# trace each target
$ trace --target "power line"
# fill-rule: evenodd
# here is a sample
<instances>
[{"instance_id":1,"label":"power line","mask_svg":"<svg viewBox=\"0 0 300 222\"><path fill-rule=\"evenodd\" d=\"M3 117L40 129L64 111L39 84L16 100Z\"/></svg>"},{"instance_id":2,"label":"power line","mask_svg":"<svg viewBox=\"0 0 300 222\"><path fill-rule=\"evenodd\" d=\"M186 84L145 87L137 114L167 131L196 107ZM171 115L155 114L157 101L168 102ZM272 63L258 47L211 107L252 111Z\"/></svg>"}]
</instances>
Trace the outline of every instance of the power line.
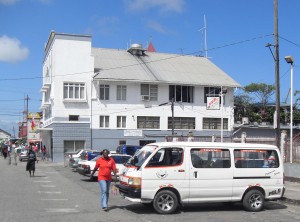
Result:
<instances>
[{"instance_id":1,"label":"power line","mask_svg":"<svg viewBox=\"0 0 300 222\"><path fill-rule=\"evenodd\" d=\"M298 47L300 47L300 45L289 40L281 36L279 36L279 38L284 40Z\"/></svg>"},{"instance_id":2,"label":"power line","mask_svg":"<svg viewBox=\"0 0 300 222\"><path fill-rule=\"evenodd\" d=\"M253 41L274 35L273 32L272 34L268 34L260 36L255 37L248 39L232 43L221 46L216 47L208 49L207 50L207 51L211 51L214 50L228 47ZM146 64L162 61L172 59L184 56L192 55L196 55L204 52L202 51L204 50L200 50L190 53L171 56L167 58L155 60L147 62L144 63L148 63ZM30 77L14 78L10 78L0 79L0 81L13 81L24 80L41 79L44 77L42 76ZM134 64L123 66L119 66L103 69L102 70L102 71L106 71L110 70L119 69L140 65L140 63L134 63ZM86 71L88 72L70 73L52 76L52 78L54 78L60 76L76 75L79 74L90 73L94 71Z\"/></svg>"},{"instance_id":3,"label":"power line","mask_svg":"<svg viewBox=\"0 0 300 222\"><path fill-rule=\"evenodd\" d=\"M17 99L13 100L11 99L9 100L0 100L2 102L6 101L7 102L12 102L19 101L23 101L25 99Z\"/></svg>"}]
</instances>

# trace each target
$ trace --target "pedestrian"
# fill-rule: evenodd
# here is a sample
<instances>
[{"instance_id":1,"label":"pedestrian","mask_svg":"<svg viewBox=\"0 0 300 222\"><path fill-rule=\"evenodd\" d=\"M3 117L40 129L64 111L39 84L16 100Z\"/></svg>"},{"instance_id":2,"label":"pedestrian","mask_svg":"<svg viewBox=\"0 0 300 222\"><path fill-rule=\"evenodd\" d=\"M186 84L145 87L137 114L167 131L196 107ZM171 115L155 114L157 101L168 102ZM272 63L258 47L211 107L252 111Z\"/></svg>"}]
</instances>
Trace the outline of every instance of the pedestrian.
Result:
<instances>
[{"instance_id":1,"label":"pedestrian","mask_svg":"<svg viewBox=\"0 0 300 222\"><path fill-rule=\"evenodd\" d=\"M3 149L2 147L4 159L6 159L8 154L8 149L9 148L5 147Z\"/></svg>"},{"instance_id":2,"label":"pedestrian","mask_svg":"<svg viewBox=\"0 0 300 222\"><path fill-rule=\"evenodd\" d=\"M42 148L41 147L42 155L42 160L44 161L45 160L46 152L46 147L44 144Z\"/></svg>"},{"instance_id":3,"label":"pedestrian","mask_svg":"<svg viewBox=\"0 0 300 222\"><path fill-rule=\"evenodd\" d=\"M108 203L110 186L112 179L112 171L114 175L114 181L116 178L116 166L115 162L113 158L109 157L109 150L105 149L102 151L102 155L96 162L96 164L91 174L91 179L92 179L95 172L99 169L98 174L98 182L100 187L101 193L100 204L102 208L104 211L108 211Z\"/></svg>"},{"instance_id":4,"label":"pedestrian","mask_svg":"<svg viewBox=\"0 0 300 222\"><path fill-rule=\"evenodd\" d=\"M28 159L26 167L26 171L29 171L30 178L32 176L34 176L35 170L35 162L38 161L36 155L36 154L32 148L33 147L31 147L27 155L28 157Z\"/></svg>"},{"instance_id":5,"label":"pedestrian","mask_svg":"<svg viewBox=\"0 0 300 222\"><path fill-rule=\"evenodd\" d=\"M38 149L36 144L33 144L33 148L35 153L37 153Z\"/></svg>"}]
</instances>

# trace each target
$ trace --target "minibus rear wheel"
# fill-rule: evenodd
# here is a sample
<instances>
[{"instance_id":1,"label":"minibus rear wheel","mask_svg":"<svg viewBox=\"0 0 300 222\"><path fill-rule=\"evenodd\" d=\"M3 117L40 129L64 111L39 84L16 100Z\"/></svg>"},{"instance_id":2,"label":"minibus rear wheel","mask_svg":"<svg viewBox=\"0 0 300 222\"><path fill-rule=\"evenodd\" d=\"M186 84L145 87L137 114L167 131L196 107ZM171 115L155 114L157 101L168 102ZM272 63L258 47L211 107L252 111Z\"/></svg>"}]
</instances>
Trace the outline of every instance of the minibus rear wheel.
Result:
<instances>
[{"instance_id":1,"label":"minibus rear wheel","mask_svg":"<svg viewBox=\"0 0 300 222\"><path fill-rule=\"evenodd\" d=\"M254 189L255 190L251 190L246 193L243 199L243 205L246 210L252 212L256 212L261 211L264 205L264 196L261 191Z\"/></svg>"},{"instance_id":2,"label":"minibus rear wheel","mask_svg":"<svg viewBox=\"0 0 300 222\"><path fill-rule=\"evenodd\" d=\"M156 212L160 213L161 214L170 214L174 212L177 209L178 205L178 199L175 193L169 190L163 190L159 192L158 192L155 197L153 202L153 206Z\"/></svg>"}]
</instances>

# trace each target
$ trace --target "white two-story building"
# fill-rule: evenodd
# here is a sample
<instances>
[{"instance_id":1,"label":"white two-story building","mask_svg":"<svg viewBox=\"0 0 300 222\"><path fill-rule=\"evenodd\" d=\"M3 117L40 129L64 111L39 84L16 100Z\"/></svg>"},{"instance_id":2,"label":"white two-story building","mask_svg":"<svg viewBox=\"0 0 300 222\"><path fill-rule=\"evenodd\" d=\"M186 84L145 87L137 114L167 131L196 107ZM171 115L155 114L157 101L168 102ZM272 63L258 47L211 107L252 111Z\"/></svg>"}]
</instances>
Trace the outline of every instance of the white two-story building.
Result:
<instances>
[{"instance_id":1,"label":"white two-story building","mask_svg":"<svg viewBox=\"0 0 300 222\"><path fill-rule=\"evenodd\" d=\"M234 119L233 96L235 88L241 86L207 58L203 57L150 52L144 49L138 44L133 44L128 50L96 48L92 48L92 36L59 33L51 32L45 48L45 55L43 65L43 85L41 90L43 95L41 107L43 111L43 125L41 129L41 135L42 141L50 152L50 156L54 162L63 161L64 152L85 148L100 149L107 148L114 151L119 144L142 145L154 141L164 141L166 136L186 136L190 131L195 136L215 136L223 138L230 137L233 127Z\"/></svg>"}]
</instances>

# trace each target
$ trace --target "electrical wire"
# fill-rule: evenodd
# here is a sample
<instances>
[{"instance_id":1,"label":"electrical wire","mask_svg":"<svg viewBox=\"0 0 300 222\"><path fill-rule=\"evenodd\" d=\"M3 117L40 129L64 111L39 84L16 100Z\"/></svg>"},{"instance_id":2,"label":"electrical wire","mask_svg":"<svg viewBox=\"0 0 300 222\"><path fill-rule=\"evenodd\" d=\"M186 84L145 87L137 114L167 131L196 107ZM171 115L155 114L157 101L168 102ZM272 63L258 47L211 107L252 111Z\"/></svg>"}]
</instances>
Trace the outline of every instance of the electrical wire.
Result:
<instances>
[{"instance_id":1,"label":"electrical wire","mask_svg":"<svg viewBox=\"0 0 300 222\"><path fill-rule=\"evenodd\" d=\"M281 36L278 36L279 38L284 40L298 47L300 47L300 45L291 41L292 40L289 40Z\"/></svg>"},{"instance_id":2,"label":"electrical wire","mask_svg":"<svg viewBox=\"0 0 300 222\"><path fill-rule=\"evenodd\" d=\"M274 35L273 32L272 34L268 34L260 36L255 37L248 39L232 43L226 44L225 45L212 48L205 50L208 51L212 51L214 50L228 47L253 41ZM162 61L176 58L191 55L196 55L204 52L204 50L199 50L197 51L185 54L180 54L161 59L149 61L144 63L153 63ZM0 79L0 81L15 81L24 80L41 79L44 77L42 76L37 76L36 77L32 77L12 78L6 78ZM139 63L134 63L134 64L123 66L119 66L103 69L100 71L107 71L109 70L120 69L134 66L138 66L141 64ZM54 75L50 77L54 78L60 76L76 75L79 74L91 73L94 71L86 71L88 72L70 73L58 75Z\"/></svg>"}]
</instances>

